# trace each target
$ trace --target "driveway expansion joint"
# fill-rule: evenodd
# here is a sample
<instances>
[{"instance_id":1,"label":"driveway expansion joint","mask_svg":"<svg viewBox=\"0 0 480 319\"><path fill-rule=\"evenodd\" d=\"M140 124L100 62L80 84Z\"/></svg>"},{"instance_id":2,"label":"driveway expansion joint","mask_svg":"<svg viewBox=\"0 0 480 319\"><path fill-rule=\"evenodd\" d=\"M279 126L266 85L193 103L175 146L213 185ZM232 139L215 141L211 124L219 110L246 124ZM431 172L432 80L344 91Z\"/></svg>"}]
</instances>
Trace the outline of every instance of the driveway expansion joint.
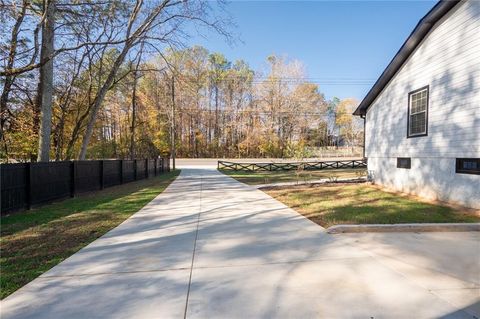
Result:
<instances>
[{"instance_id":1,"label":"driveway expansion joint","mask_svg":"<svg viewBox=\"0 0 480 319\"><path fill-rule=\"evenodd\" d=\"M126 274L149 273L163 272L174 271L179 271L188 270L191 268L189 267L181 267L177 268L156 269L146 270L124 271L105 272L85 273L75 274L53 275L41 275L37 278L62 278L79 277L94 276L111 275Z\"/></svg>"},{"instance_id":2,"label":"driveway expansion joint","mask_svg":"<svg viewBox=\"0 0 480 319\"><path fill-rule=\"evenodd\" d=\"M185 305L184 315L184 319L188 318L187 317L188 306L190 293L191 284L192 280L192 276L194 264L196 249L197 242L199 229L200 219L202 208L202 200L203 182L202 175L200 175L200 182L199 203L199 209L198 213L197 220L195 235L193 247L191 264L190 269L189 279L186 298Z\"/></svg>"}]
</instances>

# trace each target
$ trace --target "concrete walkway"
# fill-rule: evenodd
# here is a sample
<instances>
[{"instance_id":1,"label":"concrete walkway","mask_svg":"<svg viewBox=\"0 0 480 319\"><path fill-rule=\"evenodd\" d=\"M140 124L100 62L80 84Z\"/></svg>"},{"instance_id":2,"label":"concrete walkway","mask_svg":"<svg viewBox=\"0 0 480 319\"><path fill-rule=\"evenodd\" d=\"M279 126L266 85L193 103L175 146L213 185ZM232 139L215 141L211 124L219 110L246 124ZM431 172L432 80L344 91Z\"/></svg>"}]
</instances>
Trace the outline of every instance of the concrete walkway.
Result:
<instances>
[{"instance_id":1,"label":"concrete walkway","mask_svg":"<svg viewBox=\"0 0 480 319\"><path fill-rule=\"evenodd\" d=\"M409 233L328 235L322 228L255 188L240 183L209 168L183 169L180 176L167 190L122 224L1 302L1 318L312 318L480 318L480 237L478 232L454 233Z\"/></svg>"}]
</instances>

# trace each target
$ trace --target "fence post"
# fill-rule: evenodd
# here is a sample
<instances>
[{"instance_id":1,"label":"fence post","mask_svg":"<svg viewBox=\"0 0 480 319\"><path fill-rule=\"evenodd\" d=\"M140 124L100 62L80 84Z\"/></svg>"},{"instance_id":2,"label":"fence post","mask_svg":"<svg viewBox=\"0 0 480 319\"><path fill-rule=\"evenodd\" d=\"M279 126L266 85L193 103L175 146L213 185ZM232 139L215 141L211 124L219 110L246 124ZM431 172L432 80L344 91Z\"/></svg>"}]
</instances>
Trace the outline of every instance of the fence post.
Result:
<instances>
[{"instance_id":1,"label":"fence post","mask_svg":"<svg viewBox=\"0 0 480 319\"><path fill-rule=\"evenodd\" d=\"M76 171L76 163L75 161L71 161L70 164L70 174L71 178L70 189L70 197L75 197L75 189Z\"/></svg>"},{"instance_id":2,"label":"fence post","mask_svg":"<svg viewBox=\"0 0 480 319\"><path fill-rule=\"evenodd\" d=\"M135 159L133 160L134 168L134 180L137 180L137 160Z\"/></svg>"},{"instance_id":3,"label":"fence post","mask_svg":"<svg viewBox=\"0 0 480 319\"><path fill-rule=\"evenodd\" d=\"M100 164L99 162L100 168L100 189L104 189L104 160L100 160Z\"/></svg>"},{"instance_id":4,"label":"fence post","mask_svg":"<svg viewBox=\"0 0 480 319\"><path fill-rule=\"evenodd\" d=\"M31 184L32 168L30 161L28 164L27 162L26 179L26 205L28 210L31 209L32 201L32 188Z\"/></svg>"},{"instance_id":5,"label":"fence post","mask_svg":"<svg viewBox=\"0 0 480 319\"><path fill-rule=\"evenodd\" d=\"M155 158L154 161L154 176L157 176L157 158Z\"/></svg>"},{"instance_id":6,"label":"fence post","mask_svg":"<svg viewBox=\"0 0 480 319\"><path fill-rule=\"evenodd\" d=\"M146 158L145 161L145 175L146 177L144 178L148 179L149 177L149 172L148 167L149 169L148 165L149 167L148 163L149 164L148 158Z\"/></svg>"},{"instance_id":7,"label":"fence post","mask_svg":"<svg viewBox=\"0 0 480 319\"><path fill-rule=\"evenodd\" d=\"M123 184L123 159L118 161L120 161L119 171L120 177L120 184Z\"/></svg>"}]
</instances>

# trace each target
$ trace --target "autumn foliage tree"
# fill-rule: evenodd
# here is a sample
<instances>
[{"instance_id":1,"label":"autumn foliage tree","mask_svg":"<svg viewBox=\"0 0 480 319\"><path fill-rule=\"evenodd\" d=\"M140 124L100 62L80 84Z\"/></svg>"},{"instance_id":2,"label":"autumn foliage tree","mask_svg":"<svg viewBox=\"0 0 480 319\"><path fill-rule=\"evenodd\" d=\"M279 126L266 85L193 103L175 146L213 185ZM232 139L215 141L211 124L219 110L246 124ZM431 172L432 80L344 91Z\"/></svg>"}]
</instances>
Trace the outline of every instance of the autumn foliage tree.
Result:
<instances>
[{"instance_id":1,"label":"autumn foliage tree","mask_svg":"<svg viewBox=\"0 0 480 319\"><path fill-rule=\"evenodd\" d=\"M309 81L304 66L300 61L277 55L267 57L263 68L254 71L245 60L231 61L220 52L210 52L201 46L185 47L183 43L191 27L212 29L228 38L228 19L212 14L212 2L204 1L139 0L73 1L59 0L23 0L2 4L0 18L5 28L0 29L1 139L0 157L2 161L34 161L105 158L123 158L169 156L174 140L179 157L273 157L306 156L309 148L339 144L358 145L359 135L356 121L347 116L355 103L348 100L327 101L316 83Z\"/></svg>"},{"instance_id":2,"label":"autumn foliage tree","mask_svg":"<svg viewBox=\"0 0 480 319\"><path fill-rule=\"evenodd\" d=\"M75 2L63 0L31 0L13 1L0 5L2 23L0 59L2 60L0 72L3 86L1 97L1 133L4 155L9 158L11 142L7 140L6 133L16 126L16 112L23 107L24 102L17 99L31 99L35 114L33 131L38 142L37 152L39 161L49 161L52 150L51 139L55 99L54 92L57 80L54 76L65 66L60 62L67 58L79 67L73 72L66 89L70 93L82 74L91 74L96 65L100 64L101 75L95 78L87 77L86 91L88 98L82 105L83 110L78 112L71 139L68 143L67 157L71 157L78 138L81 135L80 148L77 155L81 159L86 158L91 139L94 134L94 128L107 95L128 73L135 72L133 68L125 69L126 62L137 53L141 44L157 51L162 48L179 46L183 37L187 36L189 28L193 25L198 29L203 27L214 30L228 38L226 19L211 14L211 2L196 0L184 1L162 0L147 1L141 0L116 0ZM34 87L25 89L18 87L23 80ZM57 142L62 139L56 131ZM102 63L110 58L112 63Z\"/></svg>"},{"instance_id":3,"label":"autumn foliage tree","mask_svg":"<svg viewBox=\"0 0 480 319\"><path fill-rule=\"evenodd\" d=\"M358 105L358 101L354 99L347 99L340 101L336 109L336 124L339 129L340 136L344 139L345 144L350 147L361 146L363 139L363 121L359 118L352 115L354 111Z\"/></svg>"}]
</instances>

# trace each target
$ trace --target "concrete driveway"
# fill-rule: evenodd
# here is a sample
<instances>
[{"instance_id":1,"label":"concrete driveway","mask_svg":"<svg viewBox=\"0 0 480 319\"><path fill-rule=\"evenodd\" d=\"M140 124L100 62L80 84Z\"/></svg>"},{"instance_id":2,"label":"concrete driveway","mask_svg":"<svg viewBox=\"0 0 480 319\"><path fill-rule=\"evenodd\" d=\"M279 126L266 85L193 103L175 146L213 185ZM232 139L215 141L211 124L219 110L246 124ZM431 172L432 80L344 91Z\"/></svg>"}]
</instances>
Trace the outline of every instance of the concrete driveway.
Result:
<instances>
[{"instance_id":1,"label":"concrete driveway","mask_svg":"<svg viewBox=\"0 0 480 319\"><path fill-rule=\"evenodd\" d=\"M480 233L408 233L329 235L322 228L255 188L240 183L208 167L183 169L179 178L163 193L125 222L1 302L1 318L287 318L480 318Z\"/></svg>"}]
</instances>

